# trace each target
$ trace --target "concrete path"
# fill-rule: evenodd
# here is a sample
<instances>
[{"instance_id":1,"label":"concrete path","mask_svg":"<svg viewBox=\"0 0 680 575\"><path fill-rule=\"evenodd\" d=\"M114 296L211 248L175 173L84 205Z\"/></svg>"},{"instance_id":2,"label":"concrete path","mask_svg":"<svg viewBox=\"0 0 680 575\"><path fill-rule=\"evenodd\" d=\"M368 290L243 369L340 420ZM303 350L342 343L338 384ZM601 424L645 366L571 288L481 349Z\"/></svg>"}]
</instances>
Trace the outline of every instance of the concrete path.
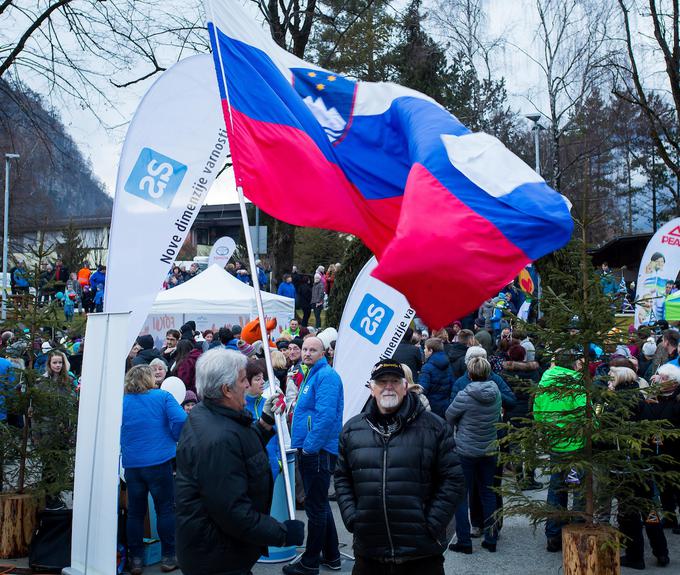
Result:
<instances>
[{"instance_id":1,"label":"concrete path","mask_svg":"<svg viewBox=\"0 0 680 575\"><path fill-rule=\"evenodd\" d=\"M481 574L498 575L558 575L562 573L562 553L548 553L545 549L545 539L541 525L535 531L524 517L505 519L496 553L491 553L480 547L480 539L473 539L474 551L472 555L462 555L447 550L445 566L447 575L477 575ZM668 575L680 573L680 535L674 535L670 530L666 530L671 560L671 564L666 568L657 568L655 559L647 544L646 555L647 568L644 573L651 575ZM344 529L336 503L331 503L336 520L342 551L352 554L351 543L351 535ZM253 575L268 575L281 574L282 564L257 564L253 569ZM353 562L344 559L341 571L333 571L322 569L321 573L351 574ZM156 575L161 573L159 564L145 568L145 575ZM622 575L629 575L638 572L630 569L622 569ZM534 494L538 498L545 497L546 491L539 491ZM26 567L27 563L24 558L15 563ZM298 519L306 520L304 512L298 512ZM175 571L175 575L181 575L181 571Z\"/></svg>"}]
</instances>

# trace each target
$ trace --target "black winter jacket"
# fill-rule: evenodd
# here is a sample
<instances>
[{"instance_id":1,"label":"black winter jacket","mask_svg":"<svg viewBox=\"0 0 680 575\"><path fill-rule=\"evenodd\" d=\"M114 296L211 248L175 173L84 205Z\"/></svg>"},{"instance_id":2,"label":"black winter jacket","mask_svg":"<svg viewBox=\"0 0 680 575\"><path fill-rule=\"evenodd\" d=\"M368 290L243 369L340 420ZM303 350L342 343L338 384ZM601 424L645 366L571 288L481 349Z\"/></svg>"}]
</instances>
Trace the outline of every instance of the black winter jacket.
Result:
<instances>
[{"instance_id":1,"label":"black winter jacket","mask_svg":"<svg viewBox=\"0 0 680 575\"><path fill-rule=\"evenodd\" d=\"M153 347L149 349L143 349L139 351L137 355L132 361L132 366L143 365L148 365L155 359L161 359L165 360L157 349Z\"/></svg>"},{"instance_id":2,"label":"black winter jacket","mask_svg":"<svg viewBox=\"0 0 680 575\"><path fill-rule=\"evenodd\" d=\"M417 381L419 373L422 367L423 357L420 348L417 346L409 343L401 342L398 345L392 357L393 360L406 365L411 369L414 380Z\"/></svg>"},{"instance_id":3,"label":"black winter jacket","mask_svg":"<svg viewBox=\"0 0 680 575\"><path fill-rule=\"evenodd\" d=\"M468 347L464 344L459 342L455 342L450 345L446 351L449 359L452 371L455 379L460 377L466 372L465 357Z\"/></svg>"},{"instance_id":4,"label":"black winter jacket","mask_svg":"<svg viewBox=\"0 0 680 575\"><path fill-rule=\"evenodd\" d=\"M195 406L184 426L177 449L176 500L177 557L183 573L187 575L228 575L247 572L262 554L267 554L267 545L280 546L285 543L286 529L283 525L268 515L271 503L273 483L265 445L272 435L253 422L251 415L247 411L237 412L207 399Z\"/></svg>"},{"instance_id":5,"label":"black winter jacket","mask_svg":"<svg viewBox=\"0 0 680 575\"><path fill-rule=\"evenodd\" d=\"M396 416L397 429L386 435L377 422L379 415L374 398L370 400L364 412L346 422L340 437L339 454L335 475L337 499L344 524L354 535L354 552L359 556L386 562L400 562L442 554L447 545L446 528L464 494L464 481L451 428L444 420L424 408L415 394L409 393Z\"/></svg>"}]
</instances>

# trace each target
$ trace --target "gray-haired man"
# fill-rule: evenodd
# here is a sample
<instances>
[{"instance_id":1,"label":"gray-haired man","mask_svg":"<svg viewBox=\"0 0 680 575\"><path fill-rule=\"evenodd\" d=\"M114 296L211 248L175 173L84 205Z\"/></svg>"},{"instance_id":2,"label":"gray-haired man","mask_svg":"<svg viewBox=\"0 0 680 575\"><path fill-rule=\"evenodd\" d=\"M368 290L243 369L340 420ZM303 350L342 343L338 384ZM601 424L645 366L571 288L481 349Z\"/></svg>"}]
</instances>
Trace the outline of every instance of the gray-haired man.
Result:
<instances>
[{"instance_id":1,"label":"gray-haired man","mask_svg":"<svg viewBox=\"0 0 680 575\"><path fill-rule=\"evenodd\" d=\"M281 523L268 515L271 503L273 483L265 445L273 434L274 413L278 393L266 400L261 419L254 423L245 406L245 392L249 385L245 373L247 358L236 351L216 348L203 354L196 364L196 387L201 402L193 409L180 438L177 451L176 505L177 557L184 575L246 575L260 556L267 553L267 546L301 545L304 539L304 524L296 519Z\"/></svg>"}]
</instances>

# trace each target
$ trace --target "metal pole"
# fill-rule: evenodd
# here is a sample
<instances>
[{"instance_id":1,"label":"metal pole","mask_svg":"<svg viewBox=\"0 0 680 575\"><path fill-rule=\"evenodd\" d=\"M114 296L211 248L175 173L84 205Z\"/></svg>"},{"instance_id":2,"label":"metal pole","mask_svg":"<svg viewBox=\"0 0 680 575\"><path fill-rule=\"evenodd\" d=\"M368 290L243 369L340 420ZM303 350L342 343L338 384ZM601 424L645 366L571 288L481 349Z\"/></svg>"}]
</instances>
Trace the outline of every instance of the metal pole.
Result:
<instances>
[{"instance_id":1,"label":"metal pole","mask_svg":"<svg viewBox=\"0 0 680 575\"><path fill-rule=\"evenodd\" d=\"M652 162L651 173L652 195L652 216L653 232L657 232L657 197L656 192L655 169L655 148L653 145L652 150Z\"/></svg>"},{"instance_id":2,"label":"metal pole","mask_svg":"<svg viewBox=\"0 0 680 575\"><path fill-rule=\"evenodd\" d=\"M535 148L535 170L539 175L541 174L540 169L540 149L539 130L540 132L539 124L536 122L533 129L534 130Z\"/></svg>"},{"instance_id":3,"label":"metal pole","mask_svg":"<svg viewBox=\"0 0 680 575\"><path fill-rule=\"evenodd\" d=\"M259 257L260 253L259 249L260 245L260 214L259 207L255 206L255 215L256 237L256 245L254 251L256 257Z\"/></svg>"},{"instance_id":4,"label":"metal pole","mask_svg":"<svg viewBox=\"0 0 680 575\"><path fill-rule=\"evenodd\" d=\"M245 230L246 243L258 314L264 355L265 359L270 390L273 394L276 385L276 380L271 359L268 339L259 282L256 271L252 239L249 232L249 223L242 186L237 187L243 225ZM276 415L277 435L282 463L282 471L286 493L287 505L290 519L295 519L295 507L289 474L286 449L282 431L286 424L285 418L280 415Z\"/></svg>"},{"instance_id":5,"label":"metal pole","mask_svg":"<svg viewBox=\"0 0 680 575\"><path fill-rule=\"evenodd\" d=\"M4 322L7 317L7 292L8 288L7 275L8 244L9 238L9 193L10 171L10 160L19 158L19 154L5 154L5 183L4 206L4 218L3 241L3 253L2 272L3 276L1 318Z\"/></svg>"}]
</instances>

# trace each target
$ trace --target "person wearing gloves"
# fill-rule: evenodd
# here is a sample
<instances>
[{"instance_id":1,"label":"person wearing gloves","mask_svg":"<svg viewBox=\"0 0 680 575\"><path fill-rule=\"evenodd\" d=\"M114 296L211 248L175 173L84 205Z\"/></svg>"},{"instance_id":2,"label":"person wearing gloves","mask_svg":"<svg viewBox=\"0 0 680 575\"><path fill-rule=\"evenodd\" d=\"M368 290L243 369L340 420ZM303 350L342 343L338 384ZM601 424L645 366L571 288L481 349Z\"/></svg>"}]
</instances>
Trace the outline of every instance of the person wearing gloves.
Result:
<instances>
[{"instance_id":1,"label":"person wearing gloves","mask_svg":"<svg viewBox=\"0 0 680 575\"><path fill-rule=\"evenodd\" d=\"M177 558L184 575L246 575L261 555L268 555L267 546L300 546L304 539L304 523L296 520L278 521L268 514L272 503L273 482L265 445L273 435L274 415L285 408L281 395L274 394L264 402L260 418L256 422L246 408L246 392L249 386L246 374L247 358L237 351L215 348L203 354L196 363L196 387L200 402L192 409L181 435L177 450L176 498Z\"/></svg>"},{"instance_id":2,"label":"person wearing gloves","mask_svg":"<svg viewBox=\"0 0 680 575\"><path fill-rule=\"evenodd\" d=\"M284 575L318 575L320 565L336 570L341 567L338 537L332 511L329 504L328 493L338 454L338 441L342 427L343 407L343 387L339 374L328 365L322 340L317 337L307 337L302 344L302 362L309 369L300 386L291 427L291 447L298 450L298 461L305 494L305 509L308 520L308 534L305 551L298 562L283 566Z\"/></svg>"}]
</instances>

